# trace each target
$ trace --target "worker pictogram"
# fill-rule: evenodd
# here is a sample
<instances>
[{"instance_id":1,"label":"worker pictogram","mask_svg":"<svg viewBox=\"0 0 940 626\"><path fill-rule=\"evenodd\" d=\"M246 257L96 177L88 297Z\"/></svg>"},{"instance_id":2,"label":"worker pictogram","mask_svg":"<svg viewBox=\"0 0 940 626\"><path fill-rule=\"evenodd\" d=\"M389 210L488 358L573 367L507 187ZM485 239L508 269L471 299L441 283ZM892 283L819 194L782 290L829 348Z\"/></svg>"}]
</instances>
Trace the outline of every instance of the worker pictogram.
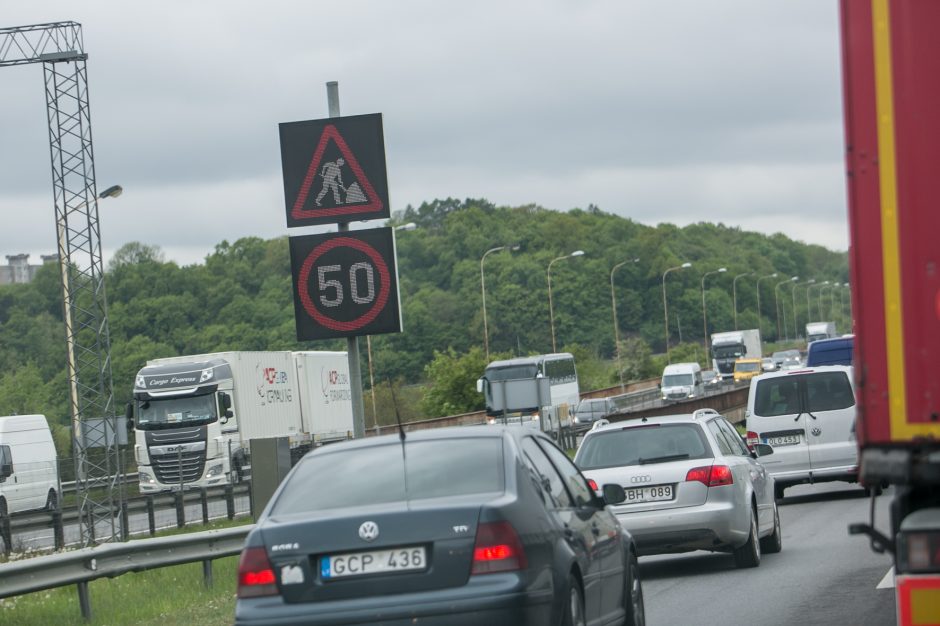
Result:
<instances>
[{"instance_id":1,"label":"worker pictogram","mask_svg":"<svg viewBox=\"0 0 940 626\"><path fill-rule=\"evenodd\" d=\"M386 218L390 216L381 113L360 116L340 117L280 124L281 150L288 227Z\"/></svg>"},{"instance_id":2,"label":"worker pictogram","mask_svg":"<svg viewBox=\"0 0 940 626\"><path fill-rule=\"evenodd\" d=\"M374 229L310 235L290 238L290 247L297 335L299 340L306 340L400 332L401 326L393 232L391 228Z\"/></svg>"}]
</instances>

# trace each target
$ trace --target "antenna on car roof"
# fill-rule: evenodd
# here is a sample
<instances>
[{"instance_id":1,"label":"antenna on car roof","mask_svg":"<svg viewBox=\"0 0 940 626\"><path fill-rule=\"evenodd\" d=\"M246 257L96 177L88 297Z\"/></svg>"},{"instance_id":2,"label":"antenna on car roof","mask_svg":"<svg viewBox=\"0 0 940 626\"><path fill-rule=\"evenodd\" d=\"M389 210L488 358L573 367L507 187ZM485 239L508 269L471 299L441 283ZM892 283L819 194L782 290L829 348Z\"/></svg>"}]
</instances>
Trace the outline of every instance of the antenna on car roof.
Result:
<instances>
[{"instance_id":1,"label":"antenna on car roof","mask_svg":"<svg viewBox=\"0 0 940 626\"><path fill-rule=\"evenodd\" d=\"M400 414L393 386L389 378L387 380L395 412L396 422L398 426L403 460L403 472L404 488L405 502L409 502L407 474L407 466L405 444L406 434L401 421Z\"/></svg>"}]
</instances>

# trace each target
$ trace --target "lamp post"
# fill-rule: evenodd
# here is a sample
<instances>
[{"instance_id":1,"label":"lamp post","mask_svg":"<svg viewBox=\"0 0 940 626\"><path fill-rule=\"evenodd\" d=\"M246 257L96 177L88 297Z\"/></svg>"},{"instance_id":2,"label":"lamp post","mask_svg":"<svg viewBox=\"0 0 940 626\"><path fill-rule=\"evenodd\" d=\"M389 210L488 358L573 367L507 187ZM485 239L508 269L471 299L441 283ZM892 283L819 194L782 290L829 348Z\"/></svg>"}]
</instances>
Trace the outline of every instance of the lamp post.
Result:
<instances>
[{"instance_id":1,"label":"lamp post","mask_svg":"<svg viewBox=\"0 0 940 626\"><path fill-rule=\"evenodd\" d=\"M807 287L807 304L808 308L807 317L808 324L811 320L811 303L810 290L814 287L821 287L827 284L830 281L824 281L826 282L814 284ZM820 316L823 314L820 310ZM817 321L822 321L821 319Z\"/></svg>"},{"instance_id":2,"label":"lamp post","mask_svg":"<svg viewBox=\"0 0 940 626\"><path fill-rule=\"evenodd\" d=\"M779 297L779 287L789 282L795 282L799 280L799 276L794 276L789 279L780 282L776 284L774 290L777 321L777 338L779 342L781 331ZM788 328L786 331L787 336L787 340L789 339L788 334Z\"/></svg>"},{"instance_id":3,"label":"lamp post","mask_svg":"<svg viewBox=\"0 0 940 626\"><path fill-rule=\"evenodd\" d=\"M815 279L809 279L806 284L807 310L807 324L809 324L811 320L811 309L810 290L812 286L816 282Z\"/></svg>"},{"instance_id":4,"label":"lamp post","mask_svg":"<svg viewBox=\"0 0 940 626\"><path fill-rule=\"evenodd\" d=\"M841 285L841 282L833 282L830 287L829 296L829 316L834 322L836 317L834 304L835 298L835 294L838 289Z\"/></svg>"},{"instance_id":5,"label":"lamp post","mask_svg":"<svg viewBox=\"0 0 940 626\"><path fill-rule=\"evenodd\" d=\"M727 272L727 268L721 267L719 269L705 273L702 277L701 282L702 300L703 320L704 345L705 357L704 359L707 364L708 356L708 344L707 321L705 290L705 281L706 277L712 274L723 273Z\"/></svg>"},{"instance_id":6,"label":"lamp post","mask_svg":"<svg viewBox=\"0 0 940 626\"><path fill-rule=\"evenodd\" d=\"M793 316L794 326L794 339L797 340L799 339L798 326L798 316L796 308L796 303L795 290L799 283L793 283L791 287L791 296Z\"/></svg>"},{"instance_id":7,"label":"lamp post","mask_svg":"<svg viewBox=\"0 0 940 626\"><path fill-rule=\"evenodd\" d=\"M841 312L844 318L848 320L849 328L851 332L852 326L851 310L847 315L845 311L845 306L843 298L845 292L848 291L850 293L850 283L845 283L842 285L843 289L840 289L840 306ZM851 306L851 299L849 299L849 302Z\"/></svg>"},{"instance_id":8,"label":"lamp post","mask_svg":"<svg viewBox=\"0 0 940 626\"><path fill-rule=\"evenodd\" d=\"M552 260L549 264L547 270L548 293L549 299L550 323L551 328L552 348L553 352L557 351L554 325L553 308L551 278L551 268L554 263L561 260L576 257L583 256L584 252L581 250L577 250L569 254L558 257Z\"/></svg>"},{"instance_id":9,"label":"lamp post","mask_svg":"<svg viewBox=\"0 0 940 626\"><path fill-rule=\"evenodd\" d=\"M667 363L671 363L669 355L669 340L668 317L668 311L666 293L665 280L668 273L672 271L691 267L691 263L687 262L679 266L669 268L663 273L662 280L663 301L665 326L665 339Z\"/></svg>"},{"instance_id":10,"label":"lamp post","mask_svg":"<svg viewBox=\"0 0 940 626\"><path fill-rule=\"evenodd\" d=\"M519 250L519 245L514 244L507 246L507 245L495 247L488 250L483 254L480 263L481 284L482 306L484 333L484 344L486 359L489 363L488 337L488 333L486 307L486 300L484 268L484 261L487 255L498 251L507 250L515 251Z\"/></svg>"},{"instance_id":11,"label":"lamp post","mask_svg":"<svg viewBox=\"0 0 940 626\"><path fill-rule=\"evenodd\" d=\"M630 262L637 263L640 258L635 258L630 261L624 261L617 264L612 268L610 275L610 280L613 318L615 345L618 373L621 389L621 393L625 392L621 362L621 355L619 343L619 332L617 316L616 301L614 287L614 273L620 267Z\"/></svg>"},{"instance_id":12,"label":"lamp post","mask_svg":"<svg viewBox=\"0 0 940 626\"><path fill-rule=\"evenodd\" d=\"M748 273L739 274L733 278L733 308L734 326L736 331L738 328L737 314L736 293L736 283L738 279L743 277L750 276L754 274L753 272L746 272Z\"/></svg>"},{"instance_id":13,"label":"lamp post","mask_svg":"<svg viewBox=\"0 0 940 626\"><path fill-rule=\"evenodd\" d=\"M758 278L756 282L757 302L757 308L758 318L759 332L762 336L762 319L760 299L760 281L769 278L775 278L779 275L775 272L771 274L764 276Z\"/></svg>"},{"instance_id":14,"label":"lamp post","mask_svg":"<svg viewBox=\"0 0 940 626\"><path fill-rule=\"evenodd\" d=\"M823 292L828 288L832 289L828 280L821 284L818 296L819 298L819 312L821 320L819 321L825 321L825 317L823 309L824 303Z\"/></svg>"}]
</instances>

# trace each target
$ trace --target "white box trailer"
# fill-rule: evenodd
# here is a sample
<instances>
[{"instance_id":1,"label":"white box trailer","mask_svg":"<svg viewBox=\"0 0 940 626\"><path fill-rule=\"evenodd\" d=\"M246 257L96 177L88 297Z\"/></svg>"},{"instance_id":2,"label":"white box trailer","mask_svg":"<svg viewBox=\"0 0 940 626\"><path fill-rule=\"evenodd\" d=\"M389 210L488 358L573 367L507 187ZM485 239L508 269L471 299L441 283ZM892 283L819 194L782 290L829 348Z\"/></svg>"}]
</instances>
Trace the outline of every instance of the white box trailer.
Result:
<instances>
[{"instance_id":1,"label":"white box trailer","mask_svg":"<svg viewBox=\"0 0 940 626\"><path fill-rule=\"evenodd\" d=\"M304 431L317 441L325 442L350 438L354 429L352 413L352 401L347 352L323 352L305 351L293 353L296 369L304 427Z\"/></svg>"},{"instance_id":2,"label":"white box trailer","mask_svg":"<svg viewBox=\"0 0 940 626\"><path fill-rule=\"evenodd\" d=\"M135 416L135 458L139 466L141 492L148 492L176 488L213 486L244 478L248 473L247 449L251 439L288 437L292 448L309 447L318 443L352 436L353 423L346 353L342 352L230 351L151 360L136 376L134 393L136 408L128 411L129 416Z\"/></svg>"}]
</instances>

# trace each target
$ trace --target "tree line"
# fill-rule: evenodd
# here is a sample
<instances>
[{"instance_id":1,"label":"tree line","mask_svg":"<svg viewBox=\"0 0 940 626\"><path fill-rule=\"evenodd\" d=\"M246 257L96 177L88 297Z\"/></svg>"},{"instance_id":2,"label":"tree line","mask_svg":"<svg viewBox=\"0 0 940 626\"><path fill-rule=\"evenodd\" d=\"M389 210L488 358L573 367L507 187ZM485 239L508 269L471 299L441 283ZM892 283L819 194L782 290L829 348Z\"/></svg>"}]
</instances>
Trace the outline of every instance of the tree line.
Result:
<instances>
[{"instance_id":1,"label":"tree line","mask_svg":"<svg viewBox=\"0 0 940 626\"><path fill-rule=\"evenodd\" d=\"M761 328L767 342L802 336L806 320L835 319L841 332L849 332L847 254L792 240L783 234L765 235L714 223L647 226L593 207L559 212L535 206L499 207L484 200L443 199L408 207L391 219L391 226L414 222L418 228L397 233L398 264L404 333L371 337L377 411L385 421L397 408L404 419L469 410L483 400L470 386L485 365L481 271L486 283L486 322L490 358L551 352L553 325L557 348L577 352L582 387L613 385L621 377L615 366L614 307L624 376L637 379L659 365L653 354L664 351L667 329L671 347L684 342L690 354L703 338L703 296L709 333L734 329L736 312L738 328ZM108 264L105 276L116 407L130 400L134 374L150 358L228 350L345 350L344 341L300 342L296 341L287 236L268 240L248 236L233 243L222 241L201 263L182 267L165 259L159 248L135 241L122 246ZM57 267L47 265L30 284L0 286L0 414L43 412L63 428L69 423L61 289ZM371 396L366 373L366 416L369 423ZM393 405L389 386L404 390ZM551 264L551 312L549 308L548 269ZM431 382L417 394L412 385ZM664 284L669 316L664 319Z\"/></svg>"}]
</instances>

